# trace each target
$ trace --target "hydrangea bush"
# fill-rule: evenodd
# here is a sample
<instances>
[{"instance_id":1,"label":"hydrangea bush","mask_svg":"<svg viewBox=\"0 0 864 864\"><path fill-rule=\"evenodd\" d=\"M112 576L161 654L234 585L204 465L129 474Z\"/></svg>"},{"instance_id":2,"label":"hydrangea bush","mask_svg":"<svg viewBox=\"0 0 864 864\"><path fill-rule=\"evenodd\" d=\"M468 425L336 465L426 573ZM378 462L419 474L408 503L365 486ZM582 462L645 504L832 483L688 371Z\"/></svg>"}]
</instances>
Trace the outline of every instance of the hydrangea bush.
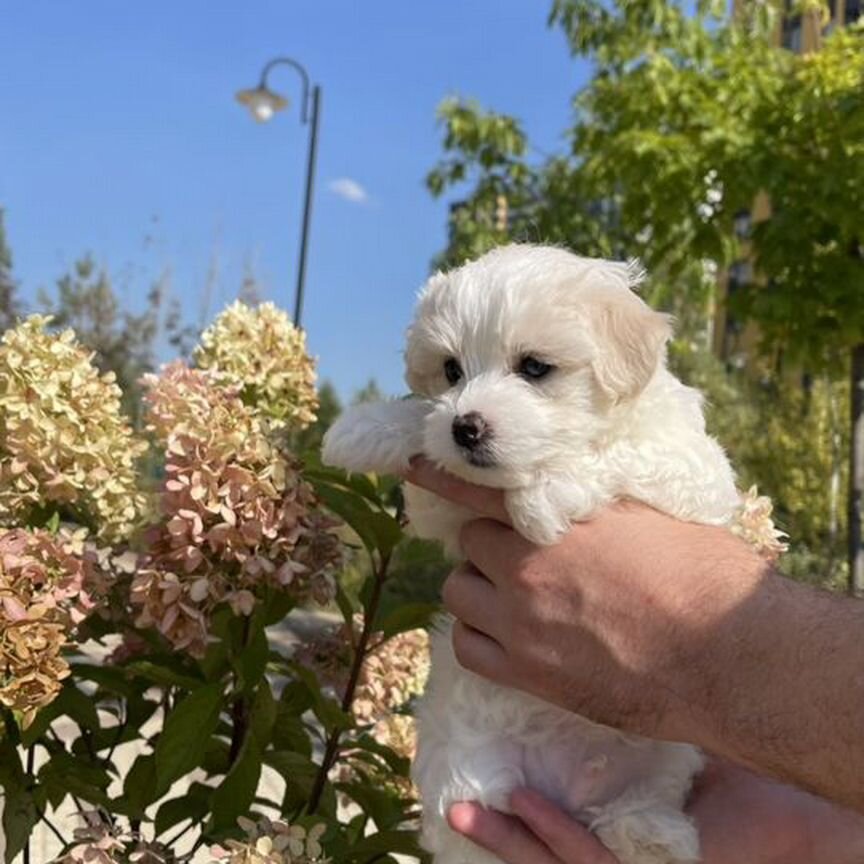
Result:
<instances>
[{"instance_id":1,"label":"hydrangea bush","mask_svg":"<svg viewBox=\"0 0 864 864\"><path fill-rule=\"evenodd\" d=\"M176 361L144 379L146 435L137 438L120 409L121 394L111 375L101 375L72 332L53 333L46 317L33 316L5 334L0 345L0 777L6 862L32 863L31 834L40 825L56 838L58 864L225 862L232 864L368 864L424 857L416 841L417 802L407 774L414 733L408 705L421 687L429 661L424 629L434 608L423 603L386 608L384 589L405 538L378 479L323 469L314 455L292 453L288 441L315 418L314 364L306 353L303 335L270 303L252 309L238 302L225 311L203 336L192 367ZM343 590L340 574L362 556L367 575L355 601ZM314 623L291 644L281 623L295 608Z\"/></svg>"}]
</instances>

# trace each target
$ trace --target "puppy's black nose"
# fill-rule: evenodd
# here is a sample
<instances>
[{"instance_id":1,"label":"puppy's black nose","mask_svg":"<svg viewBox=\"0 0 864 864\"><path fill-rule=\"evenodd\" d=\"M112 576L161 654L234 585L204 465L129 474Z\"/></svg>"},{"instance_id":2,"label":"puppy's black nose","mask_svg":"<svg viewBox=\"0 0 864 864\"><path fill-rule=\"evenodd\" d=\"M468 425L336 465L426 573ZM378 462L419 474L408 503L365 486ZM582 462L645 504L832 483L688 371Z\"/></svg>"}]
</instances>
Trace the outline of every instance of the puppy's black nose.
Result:
<instances>
[{"instance_id":1,"label":"puppy's black nose","mask_svg":"<svg viewBox=\"0 0 864 864\"><path fill-rule=\"evenodd\" d=\"M486 422L478 412L470 412L454 419L452 425L452 434L455 441L459 446L469 450L473 450L487 441L490 436L490 430Z\"/></svg>"}]
</instances>

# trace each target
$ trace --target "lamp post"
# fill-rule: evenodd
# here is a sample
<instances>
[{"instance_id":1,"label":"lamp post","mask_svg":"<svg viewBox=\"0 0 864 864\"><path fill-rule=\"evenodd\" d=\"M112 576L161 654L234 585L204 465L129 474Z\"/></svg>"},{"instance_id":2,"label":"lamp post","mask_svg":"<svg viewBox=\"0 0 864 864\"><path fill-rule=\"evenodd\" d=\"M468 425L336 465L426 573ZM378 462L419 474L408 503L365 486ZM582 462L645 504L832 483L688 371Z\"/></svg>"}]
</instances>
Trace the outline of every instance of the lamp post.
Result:
<instances>
[{"instance_id":1,"label":"lamp post","mask_svg":"<svg viewBox=\"0 0 864 864\"><path fill-rule=\"evenodd\" d=\"M270 61L264 66L257 88L239 91L236 95L237 100L248 108L256 122L268 122L275 113L288 107L290 101L268 87L267 80L270 70L279 65L286 65L298 72L302 81L301 123L310 127L300 247L293 321L298 328L301 323L309 229L316 158L320 103L320 88L317 84L311 85L308 74L302 65L289 57L279 57Z\"/></svg>"}]
</instances>

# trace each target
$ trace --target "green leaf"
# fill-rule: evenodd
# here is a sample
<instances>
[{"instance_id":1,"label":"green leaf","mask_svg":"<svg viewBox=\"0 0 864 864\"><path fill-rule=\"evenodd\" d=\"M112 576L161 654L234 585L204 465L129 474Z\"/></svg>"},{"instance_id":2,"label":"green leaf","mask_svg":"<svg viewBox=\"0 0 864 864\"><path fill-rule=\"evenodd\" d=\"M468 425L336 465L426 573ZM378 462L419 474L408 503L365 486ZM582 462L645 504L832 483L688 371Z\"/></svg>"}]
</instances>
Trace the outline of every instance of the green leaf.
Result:
<instances>
[{"instance_id":1,"label":"green leaf","mask_svg":"<svg viewBox=\"0 0 864 864\"><path fill-rule=\"evenodd\" d=\"M267 751L263 758L264 763L278 772L285 780L286 788L282 804L282 813L288 813L305 807L309 799L319 767L308 758L298 753L289 751Z\"/></svg>"},{"instance_id":2,"label":"green leaf","mask_svg":"<svg viewBox=\"0 0 864 864\"><path fill-rule=\"evenodd\" d=\"M256 619L252 619L247 623L251 628L247 643L235 659L233 665L239 674L241 687L244 693L251 693L264 674L269 657L269 646L265 631Z\"/></svg>"},{"instance_id":3,"label":"green leaf","mask_svg":"<svg viewBox=\"0 0 864 864\"><path fill-rule=\"evenodd\" d=\"M209 775L226 775L230 768L230 747L227 741L217 737L211 737L201 763L201 768Z\"/></svg>"},{"instance_id":4,"label":"green leaf","mask_svg":"<svg viewBox=\"0 0 864 864\"><path fill-rule=\"evenodd\" d=\"M214 788L198 782L191 784L188 789L179 797L167 800L159 806L154 823L154 830L157 837L176 825L187 819L197 822L202 821L209 811L209 803Z\"/></svg>"},{"instance_id":5,"label":"green leaf","mask_svg":"<svg viewBox=\"0 0 864 864\"><path fill-rule=\"evenodd\" d=\"M159 797L167 791L173 782L193 769L200 763L218 721L223 699L223 686L220 681L200 687L189 694L168 716L155 746L156 776L156 786Z\"/></svg>"},{"instance_id":6,"label":"green leaf","mask_svg":"<svg viewBox=\"0 0 864 864\"><path fill-rule=\"evenodd\" d=\"M403 820L406 804L395 792L389 790L385 787L377 787L367 777L359 782L337 784L337 790L348 796L359 806L362 811L373 819L379 831L384 831L395 827Z\"/></svg>"},{"instance_id":7,"label":"green leaf","mask_svg":"<svg viewBox=\"0 0 864 864\"><path fill-rule=\"evenodd\" d=\"M215 831L233 827L238 816L247 814L253 801L260 777L262 764L261 749L253 734L248 734L239 752L235 762L224 779L212 794L210 806L212 814L212 827Z\"/></svg>"},{"instance_id":8,"label":"green leaf","mask_svg":"<svg viewBox=\"0 0 864 864\"><path fill-rule=\"evenodd\" d=\"M194 690L200 688L204 683L203 678L193 676L180 671L176 658L159 661L152 657L147 660L140 660L127 664L126 669L152 683L164 687L179 687L185 690Z\"/></svg>"},{"instance_id":9,"label":"green leaf","mask_svg":"<svg viewBox=\"0 0 864 864\"><path fill-rule=\"evenodd\" d=\"M385 639L415 629L428 627L435 616L440 612L439 604L421 603L413 603L401 606L389 614L376 629L380 629Z\"/></svg>"},{"instance_id":10,"label":"green leaf","mask_svg":"<svg viewBox=\"0 0 864 864\"><path fill-rule=\"evenodd\" d=\"M312 747L309 733L301 716L313 706L313 697L306 683L302 681L291 681L284 686L277 705L277 714L272 733L272 742L275 750L292 750L310 757Z\"/></svg>"},{"instance_id":11,"label":"green leaf","mask_svg":"<svg viewBox=\"0 0 864 864\"><path fill-rule=\"evenodd\" d=\"M31 724L25 729L21 730L21 741L23 746L28 747L42 737L48 729L53 721L62 715L61 705L58 705L59 698L55 698L52 702L39 710Z\"/></svg>"},{"instance_id":12,"label":"green leaf","mask_svg":"<svg viewBox=\"0 0 864 864\"><path fill-rule=\"evenodd\" d=\"M70 667L74 677L79 680L87 680L96 683L100 689L119 696L129 697L141 692L141 687L133 684L123 667L109 666L98 666L82 663L71 663Z\"/></svg>"},{"instance_id":13,"label":"green leaf","mask_svg":"<svg viewBox=\"0 0 864 864\"><path fill-rule=\"evenodd\" d=\"M221 680L231 667L230 663L231 657L229 641L227 637L228 629L227 622L232 613L230 608L218 608L213 617L213 625L210 633L216 638L208 645L205 655L200 661L199 665L206 681L211 682Z\"/></svg>"},{"instance_id":14,"label":"green leaf","mask_svg":"<svg viewBox=\"0 0 864 864\"><path fill-rule=\"evenodd\" d=\"M289 750L309 758L312 753L312 743L310 739L310 734L303 721L298 717L284 711L280 705L276 721L273 728L271 744L276 750Z\"/></svg>"},{"instance_id":15,"label":"green leaf","mask_svg":"<svg viewBox=\"0 0 864 864\"><path fill-rule=\"evenodd\" d=\"M82 729L97 731L101 728L95 701L83 693L76 685L72 678L68 678L64 683L63 687L55 700L46 707L47 714L46 718L40 720L41 710L33 723L33 731L27 730L22 734L22 740L28 744L34 741L44 733L52 721L60 716L67 716L73 719Z\"/></svg>"},{"instance_id":16,"label":"green leaf","mask_svg":"<svg viewBox=\"0 0 864 864\"><path fill-rule=\"evenodd\" d=\"M142 818L146 807L158 798L156 786L156 762L154 754L141 754L136 758L125 778L122 800L129 815L135 817Z\"/></svg>"},{"instance_id":17,"label":"green leaf","mask_svg":"<svg viewBox=\"0 0 864 864\"><path fill-rule=\"evenodd\" d=\"M296 601L290 592L283 590L270 590L266 598L262 615L263 625L266 627L282 622L296 605Z\"/></svg>"},{"instance_id":18,"label":"green leaf","mask_svg":"<svg viewBox=\"0 0 864 864\"><path fill-rule=\"evenodd\" d=\"M364 838L354 845L347 853L344 859L344 864L366 864L370 859L390 853L417 857L425 860L428 856L419 845L416 832L395 830L379 832Z\"/></svg>"},{"instance_id":19,"label":"green leaf","mask_svg":"<svg viewBox=\"0 0 864 864\"><path fill-rule=\"evenodd\" d=\"M295 680L285 684L279 697L280 715L283 710L289 714L299 716L312 707L314 702L313 692L306 680ZM317 680L313 686L317 686Z\"/></svg>"},{"instance_id":20,"label":"green leaf","mask_svg":"<svg viewBox=\"0 0 864 864\"><path fill-rule=\"evenodd\" d=\"M31 793L21 789L15 789L4 792L3 825L6 846L5 855L6 864L11 864L24 847L32 833L34 827L39 820L35 802Z\"/></svg>"},{"instance_id":21,"label":"green leaf","mask_svg":"<svg viewBox=\"0 0 864 864\"><path fill-rule=\"evenodd\" d=\"M351 630L353 627L353 619L355 611L350 599L341 584L337 581L336 590L336 603L342 615L343 619Z\"/></svg>"},{"instance_id":22,"label":"green leaf","mask_svg":"<svg viewBox=\"0 0 864 864\"><path fill-rule=\"evenodd\" d=\"M90 803L108 807L109 801L106 791L112 779L104 768L96 764L88 757L82 757L60 750L52 753L50 759L40 768L38 776L40 783L57 794L61 792L73 795Z\"/></svg>"},{"instance_id":23,"label":"green leaf","mask_svg":"<svg viewBox=\"0 0 864 864\"><path fill-rule=\"evenodd\" d=\"M309 466L304 471L304 476L318 492L319 484L341 487L352 491L365 498L370 502L380 506L380 496L374 483L367 475L358 473L349 474L341 469L322 466L320 464L313 467Z\"/></svg>"},{"instance_id":24,"label":"green leaf","mask_svg":"<svg viewBox=\"0 0 864 864\"><path fill-rule=\"evenodd\" d=\"M357 842L366 835L366 827L368 823L368 817L361 811L346 824L344 826L344 836L349 846L353 846Z\"/></svg>"},{"instance_id":25,"label":"green leaf","mask_svg":"<svg viewBox=\"0 0 864 864\"><path fill-rule=\"evenodd\" d=\"M397 520L383 511L373 510L364 498L351 491L321 483L316 490L325 505L344 520L357 534L369 552L378 551L383 555L388 555L402 538L402 530Z\"/></svg>"},{"instance_id":26,"label":"green leaf","mask_svg":"<svg viewBox=\"0 0 864 864\"><path fill-rule=\"evenodd\" d=\"M300 679L305 683L312 700L312 709L327 731L337 728L346 730L353 727L354 723L352 716L342 710L339 702L323 694L315 674L310 670L303 667L298 664L293 664L295 672Z\"/></svg>"},{"instance_id":27,"label":"green leaf","mask_svg":"<svg viewBox=\"0 0 864 864\"><path fill-rule=\"evenodd\" d=\"M3 793L3 818L2 825L5 838L5 863L11 864L26 844L38 819L35 802L29 787L33 780L25 775L18 751L7 736L0 740L0 787Z\"/></svg>"},{"instance_id":28,"label":"green leaf","mask_svg":"<svg viewBox=\"0 0 864 864\"><path fill-rule=\"evenodd\" d=\"M269 683L264 677L258 685L250 711L250 729L262 751L269 744L278 712L278 705L274 699Z\"/></svg>"}]
</instances>

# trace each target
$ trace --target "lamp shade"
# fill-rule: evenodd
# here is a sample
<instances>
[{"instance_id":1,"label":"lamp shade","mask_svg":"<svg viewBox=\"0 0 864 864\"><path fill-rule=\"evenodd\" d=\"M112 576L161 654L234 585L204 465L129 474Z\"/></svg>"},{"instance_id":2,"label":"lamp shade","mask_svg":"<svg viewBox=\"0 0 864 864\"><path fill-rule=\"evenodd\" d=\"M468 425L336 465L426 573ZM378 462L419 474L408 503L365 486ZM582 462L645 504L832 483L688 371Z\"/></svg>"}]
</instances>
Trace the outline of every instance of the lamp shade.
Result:
<instances>
[{"instance_id":1,"label":"lamp shade","mask_svg":"<svg viewBox=\"0 0 864 864\"><path fill-rule=\"evenodd\" d=\"M258 122L265 122L271 119L275 113L288 107L289 103L287 99L263 86L252 89L242 90L236 94L237 101L248 108L254 119Z\"/></svg>"}]
</instances>

